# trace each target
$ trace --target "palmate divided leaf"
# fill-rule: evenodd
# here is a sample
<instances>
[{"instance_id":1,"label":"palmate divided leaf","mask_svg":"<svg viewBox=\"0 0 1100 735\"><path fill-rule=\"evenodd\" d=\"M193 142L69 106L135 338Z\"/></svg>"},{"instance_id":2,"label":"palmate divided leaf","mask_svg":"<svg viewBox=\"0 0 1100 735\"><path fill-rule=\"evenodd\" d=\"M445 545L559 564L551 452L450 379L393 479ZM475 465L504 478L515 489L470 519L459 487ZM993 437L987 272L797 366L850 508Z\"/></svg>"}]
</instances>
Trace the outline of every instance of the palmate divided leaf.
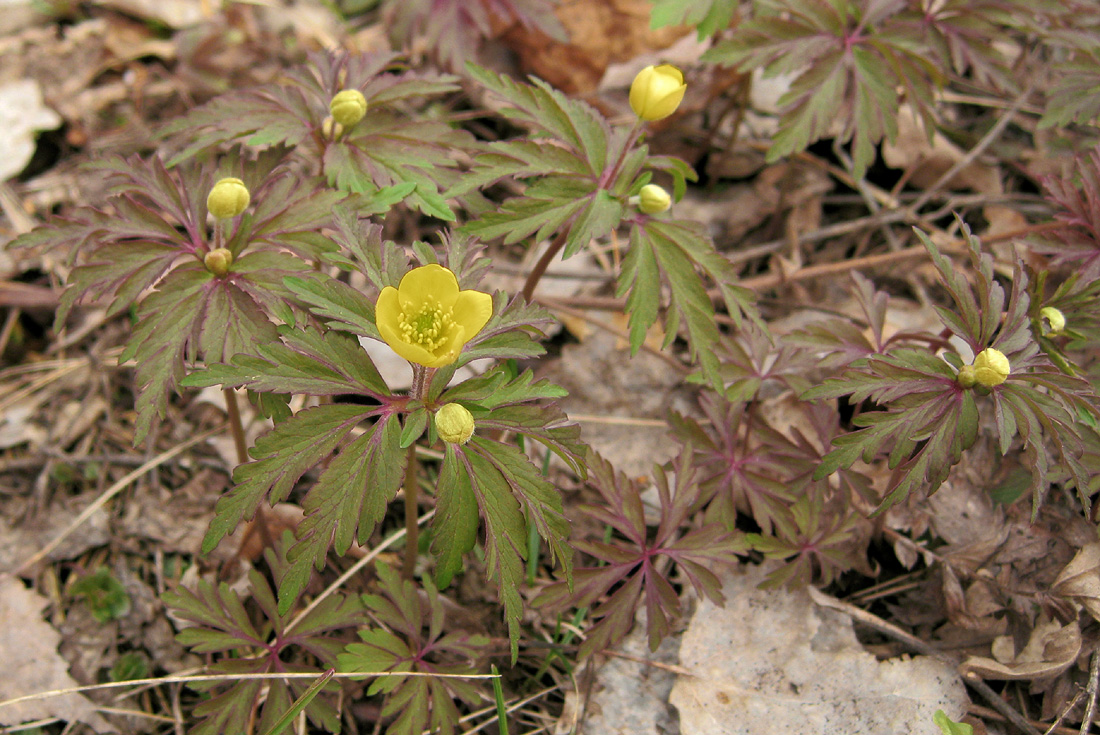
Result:
<instances>
[{"instance_id":1,"label":"palmate divided leaf","mask_svg":"<svg viewBox=\"0 0 1100 735\"><path fill-rule=\"evenodd\" d=\"M239 674L324 671L308 661L315 661L325 668L334 667L342 645L331 637L332 633L368 622L360 600L337 593L328 597L289 628L290 617L278 612L273 591L262 573L251 569L248 579L250 591L264 617L262 624L255 624L236 592L224 583L216 587L202 579L193 590L182 586L164 595L164 602L178 618L194 623L177 634L177 640L195 652L216 658L209 671L225 675L229 683ZM255 725L257 732L266 732L310 685L310 679L240 679L230 684L203 682L189 685L199 691L218 691L194 710L200 720L190 731L191 735L220 735L227 732L246 732L258 706L259 717ZM314 726L336 734L340 731L340 716L331 697L323 695L314 697L303 710ZM285 550L290 540L289 533L266 554L278 583L286 572Z\"/></svg>"},{"instance_id":2,"label":"palmate divided leaf","mask_svg":"<svg viewBox=\"0 0 1100 735\"><path fill-rule=\"evenodd\" d=\"M641 498L641 488L592 451L587 455L591 486L598 491L605 504L581 506L581 511L593 519L608 525L622 537L605 543L577 539L573 545L578 550L606 564L575 569L573 587L559 581L542 592L533 604L553 610L597 605L590 615L598 621L589 631L579 653L582 659L617 642L628 633L634 622L636 611L645 602L649 648L656 650L662 638L670 632L672 622L682 613L679 598L664 564L670 562L691 582L696 591L721 604L721 584L707 566L718 563L735 563L738 553L747 551L744 541L716 523L682 532L685 521L696 508L701 496L690 454L682 455L673 465L674 477L657 466L654 475L659 501L660 520L654 533L649 531Z\"/></svg>"},{"instance_id":3,"label":"palmate divided leaf","mask_svg":"<svg viewBox=\"0 0 1100 735\"><path fill-rule=\"evenodd\" d=\"M407 672L426 674L480 674L474 664L488 653L490 640L486 635L444 631L444 609L435 586L428 579L423 582L425 595L421 596L413 583L402 579L385 564L378 564L377 569L382 594L363 595L363 602L379 627L359 630L360 643L350 643L338 657L340 670L346 672L371 672L388 675L376 677L367 690L367 695L386 694L380 715L385 718L396 716L385 732L389 735L419 735L426 730L443 735L453 735L459 719L455 698L473 707L481 703L477 686L468 680L427 676L403 676Z\"/></svg>"},{"instance_id":4,"label":"palmate divided leaf","mask_svg":"<svg viewBox=\"0 0 1100 735\"><path fill-rule=\"evenodd\" d=\"M164 135L180 141L183 149L169 162L173 165L232 142L255 147L282 145L293 148L295 157L312 170L320 163L320 176L341 191L364 194L405 184L414 185L407 193L407 204L425 213L449 221L456 217L438 192L457 181L453 151L468 148L473 140L462 130L423 115L409 115L402 105L458 90L457 77L407 71L396 54L382 53L362 56L343 54L310 54L308 66L289 71L280 83L224 94L167 125ZM324 124L333 96L346 88L360 91L368 104L366 116L337 139L324 136Z\"/></svg>"},{"instance_id":5,"label":"palmate divided leaf","mask_svg":"<svg viewBox=\"0 0 1100 735\"><path fill-rule=\"evenodd\" d=\"M906 99L918 111L927 127L931 122L932 93L943 81L942 73L924 57L919 44L914 43L907 29L891 22L909 4L904 0L769 0L755 3L753 17L738 24L731 34L704 55L704 60L731 65L745 72L762 67L766 76L794 74L790 89L778 102L783 111L778 132L767 155L770 161L803 150L812 142L835 135L840 142L853 141L854 176L861 178L875 155L875 144L884 138L892 142L897 134L898 88L905 89Z\"/></svg>"},{"instance_id":6,"label":"palmate divided leaf","mask_svg":"<svg viewBox=\"0 0 1100 735\"><path fill-rule=\"evenodd\" d=\"M354 540L364 545L404 481L409 446L427 430L430 410L456 402L471 413L480 434L461 446L450 444L436 487L437 516L433 522L438 582L444 586L462 566L462 556L475 545L481 518L485 518L487 566L498 584L515 647L523 605L519 593L530 525L546 540L552 555L569 573L570 551L560 495L521 451L489 436L502 430L540 443L566 460L578 474L584 474L578 428L554 406L541 401L562 396L563 390L544 381L534 381L530 371L515 377L500 367L447 389L456 368L472 355L501 359L541 353L536 325L546 321L545 311L496 295L493 315L453 362L438 369L420 397L392 394L356 338L337 329L345 326L358 333L379 334L372 318L378 313L362 295L317 272L308 278L287 278L287 284L331 320L328 332L305 325L279 327L279 340L188 377L186 385L245 388L257 393L363 397L368 405L330 403L312 407L278 423L251 451L254 461L236 468L235 486L219 503L203 548L210 549L243 520L252 516L265 499L272 504L283 500L300 479L314 467L324 467L301 501L306 513L288 557L288 568L279 590L280 611L286 612L310 579L311 569L323 567L329 548L343 555ZM446 239L448 260L459 261L463 279L485 271L478 253L463 239ZM368 240L365 262L379 264L387 248L378 238ZM432 263L421 268L434 275L448 270Z\"/></svg>"},{"instance_id":7,"label":"palmate divided leaf","mask_svg":"<svg viewBox=\"0 0 1100 735\"><path fill-rule=\"evenodd\" d=\"M990 396L1001 453L1007 453L1017 435L1025 442L1024 460L1031 474L1034 513L1049 485L1051 448L1065 474L1060 479L1076 488L1085 507L1090 506L1090 472L1096 471L1098 438L1093 428L1100 409L1086 382L1063 373L1039 350L1030 328L1027 276L1018 264L1012 275L1012 290L1006 306L1004 291L995 280L990 256L981 253L980 244L960 220L975 271L973 281L968 281L923 232L917 231L955 304L955 309L936 308L946 328L967 343L974 355L992 347L1005 357L1012 370L1006 381L980 389ZM872 400L882 408L855 417L856 431L833 439L834 448L823 460L814 477L820 479L861 459L868 463L884 453L893 473L877 514L916 491L933 493L977 438L979 411L974 387L964 387L958 373L964 360L951 351L942 359L927 349L904 347L853 362L838 378L831 378L802 395L808 399L847 397L853 402Z\"/></svg>"},{"instance_id":8,"label":"palmate divided leaf","mask_svg":"<svg viewBox=\"0 0 1100 735\"><path fill-rule=\"evenodd\" d=\"M135 359L138 390L135 444L145 439L155 419L165 417L168 397L184 376L186 363L201 360L218 363L276 337L272 316L289 312L294 296L281 282L287 276L304 270L332 245L313 237L343 194L301 188L289 170L276 167L280 153L262 157L242 174L254 200L248 212L228 222L224 243L208 228L205 195L221 175L216 168L191 166L169 171L159 159L110 159L95 166L111 175L114 217L93 209L81 210L70 221L56 221L29 234L15 246L68 246L81 261L73 270L59 306L56 323L59 329L77 303L110 298L109 315L136 305L137 323L119 360ZM205 256L221 244L230 254L231 265L214 274L205 262ZM233 154L222 163L222 168L241 165Z\"/></svg>"},{"instance_id":9,"label":"palmate divided leaf","mask_svg":"<svg viewBox=\"0 0 1100 735\"><path fill-rule=\"evenodd\" d=\"M651 0L653 4L650 23L652 28L680 25L691 25L697 28L699 41L728 27L738 6L737 0Z\"/></svg>"}]
</instances>

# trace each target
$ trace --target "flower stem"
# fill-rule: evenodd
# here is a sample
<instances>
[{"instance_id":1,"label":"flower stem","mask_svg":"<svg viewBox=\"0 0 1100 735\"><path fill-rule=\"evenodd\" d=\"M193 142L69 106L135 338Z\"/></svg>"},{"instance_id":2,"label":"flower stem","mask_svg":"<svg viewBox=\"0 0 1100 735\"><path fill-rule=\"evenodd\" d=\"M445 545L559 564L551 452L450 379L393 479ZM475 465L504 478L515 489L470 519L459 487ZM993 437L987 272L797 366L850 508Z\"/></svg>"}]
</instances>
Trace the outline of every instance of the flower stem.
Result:
<instances>
[{"instance_id":1,"label":"flower stem","mask_svg":"<svg viewBox=\"0 0 1100 735\"><path fill-rule=\"evenodd\" d=\"M568 230L563 228L558 234L536 264L528 276L522 291L525 301L530 302L535 288L553 260L562 249L566 241Z\"/></svg>"},{"instance_id":2,"label":"flower stem","mask_svg":"<svg viewBox=\"0 0 1100 735\"><path fill-rule=\"evenodd\" d=\"M247 443L235 390L231 388L227 388L223 391L225 399L229 426L235 445L238 463L243 464L248 462Z\"/></svg>"},{"instance_id":3,"label":"flower stem","mask_svg":"<svg viewBox=\"0 0 1100 735\"><path fill-rule=\"evenodd\" d=\"M525 301L531 302L535 288L545 273L550 264L562 249L565 244L569 229L566 225L557 235L545 252L537 262L525 282L522 292ZM643 123L642 119L636 119L632 127L626 142L622 147L617 158L612 166L604 170L597 183L597 188L601 189L613 180L626 157L628 152L637 142L643 131Z\"/></svg>"},{"instance_id":4,"label":"flower stem","mask_svg":"<svg viewBox=\"0 0 1100 735\"><path fill-rule=\"evenodd\" d=\"M416 456L416 442L408 447L404 488L406 539L404 560L402 573L406 579L413 580L418 552L418 508L417 504L418 488L417 484L418 464Z\"/></svg>"},{"instance_id":5,"label":"flower stem","mask_svg":"<svg viewBox=\"0 0 1100 735\"><path fill-rule=\"evenodd\" d=\"M405 473L404 490L406 533L405 553L402 572L404 577L411 580L414 575L419 548L418 503L418 489L417 478L419 466L416 456L416 443L409 445ZM413 378L409 397L414 400L423 400L427 392L434 370L413 363Z\"/></svg>"}]
</instances>

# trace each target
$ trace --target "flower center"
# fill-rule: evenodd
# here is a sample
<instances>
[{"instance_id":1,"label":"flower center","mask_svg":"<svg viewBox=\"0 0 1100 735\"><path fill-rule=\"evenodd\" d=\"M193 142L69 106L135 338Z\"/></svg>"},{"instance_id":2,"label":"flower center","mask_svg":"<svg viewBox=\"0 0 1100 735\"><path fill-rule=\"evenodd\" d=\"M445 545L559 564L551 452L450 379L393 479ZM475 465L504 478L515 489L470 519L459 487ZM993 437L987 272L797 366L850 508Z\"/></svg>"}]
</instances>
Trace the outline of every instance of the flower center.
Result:
<instances>
[{"instance_id":1,"label":"flower center","mask_svg":"<svg viewBox=\"0 0 1100 735\"><path fill-rule=\"evenodd\" d=\"M436 300L429 297L417 311L409 313L402 312L398 327L405 341L418 345L433 353L440 347L449 341L449 337L455 325L451 308L444 310Z\"/></svg>"}]
</instances>

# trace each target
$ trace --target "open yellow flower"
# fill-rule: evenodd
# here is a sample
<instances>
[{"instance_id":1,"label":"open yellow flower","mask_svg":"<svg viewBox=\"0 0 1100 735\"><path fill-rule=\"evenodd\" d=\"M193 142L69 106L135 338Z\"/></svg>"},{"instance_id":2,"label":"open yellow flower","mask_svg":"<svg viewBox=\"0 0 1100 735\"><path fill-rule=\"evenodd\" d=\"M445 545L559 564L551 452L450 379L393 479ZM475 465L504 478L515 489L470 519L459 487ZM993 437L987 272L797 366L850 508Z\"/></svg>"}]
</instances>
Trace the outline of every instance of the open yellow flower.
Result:
<instances>
[{"instance_id":1,"label":"open yellow flower","mask_svg":"<svg viewBox=\"0 0 1100 735\"><path fill-rule=\"evenodd\" d=\"M383 339L397 354L411 362L431 368L443 367L454 362L465 344L480 332L492 315L492 298L489 294L474 290L460 290L454 273L436 264L431 264L408 271L402 279L397 289L387 285L380 294L376 306L376 324Z\"/></svg>"}]
</instances>

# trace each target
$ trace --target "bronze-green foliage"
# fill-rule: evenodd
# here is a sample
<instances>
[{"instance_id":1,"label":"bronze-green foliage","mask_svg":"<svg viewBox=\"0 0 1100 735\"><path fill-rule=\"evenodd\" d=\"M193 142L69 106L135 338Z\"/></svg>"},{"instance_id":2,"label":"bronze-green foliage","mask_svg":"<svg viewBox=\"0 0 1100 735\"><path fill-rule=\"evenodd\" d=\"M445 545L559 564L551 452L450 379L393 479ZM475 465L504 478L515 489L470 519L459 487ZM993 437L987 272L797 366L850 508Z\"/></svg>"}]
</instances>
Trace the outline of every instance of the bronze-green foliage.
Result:
<instances>
[{"instance_id":1,"label":"bronze-green foliage","mask_svg":"<svg viewBox=\"0 0 1100 735\"><path fill-rule=\"evenodd\" d=\"M935 492L989 424L1001 453L1020 452L1037 510L1048 487L1075 488L1085 510L1100 475L1100 409L1086 354L1100 342L1095 300L1100 292L1100 154L1079 163L1079 179L1045 182L1066 227L1037 250L1050 255L1049 270L1031 272L1019 262L1001 272L966 227L965 269L918 231L950 306L938 308L942 331L886 334L887 297L867 277L852 275L859 317L834 315L779 338L770 332L735 267L700 224L668 211L643 212L633 198L655 179L666 179L678 203L696 172L681 159L651 154L642 123L620 124L536 78L524 83L470 64L466 81L499 100L505 138L481 143L443 111L462 89L456 76L415 71L397 55L317 54L272 85L223 94L169 124L164 139L173 154L98 163L114 185L108 208L86 209L19 239L19 246L70 247L72 269L56 325L85 303L106 301L110 317L131 311L134 321L122 358L136 362L137 442L148 437L178 388L246 389L273 423L233 473L233 488L220 499L202 548L208 552L265 506L291 500L306 511L294 534L278 540L249 578L250 602L222 583L181 586L163 598L176 616L192 623L178 638L228 678L194 709L195 733L244 732L255 715L257 732L279 731L299 709L321 730L339 731L335 680L231 680L236 673L378 673L369 687L392 733L454 732L462 708L480 703L475 684L431 674L484 672L488 655L518 657L526 635L524 580L557 567L562 577L537 593L537 605L557 612L580 606L591 619L578 654L584 658L624 638L644 605L649 644L655 648L681 615L683 585L721 602L719 571L752 554L782 561L768 584L832 583L845 571L867 569L864 510ZM556 403L565 391L514 362L539 360L552 315L522 294L492 293L492 316L448 366L413 372L422 382L407 394L390 386L361 344L380 340L375 300L415 266L445 265L463 290L479 288L494 267L477 237L571 256L595 242L614 240L626 253L610 277L625 303L631 352L640 351L653 324L663 324L666 348L683 338L702 410L671 418L675 457L652 471L656 511L647 516L641 484L584 447L580 431ZM722 34L707 60L794 78L769 156L774 160L826 137L853 144L857 178L873 159L875 144L896 134L894 115L903 98L931 125L935 92L955 74L991 89L1012 88L1012 74L989 39L1027 28L1023 10L1032 9L1062 32L1066 17L1050 5L1013 0L945 1L927 11L915 0L757 0L749 16L727 31L736 5L725 0L655 1L654 23L694 23L702 35ZM420 582L381 566L367 596L332 593L303 615L315 575L393 522L393 503L421 486L430 491L429 566ZM457 628L442 614L455 581L476 569L501 601L509 645ZM1011 365L1005 382L985 387L958 378L968 357L997 349ZM215 224L206 215L207 192L222 177L240 178L243 211ZM437 231L439 245L383 239L383 219L394 209ZM531 454L555 455L594 501L574 509ZM1071 90L1090 89L1094 50L1063 32L1043 41L1073 48ZM439 50L454 61L470 52L488 4L443 4L470 23L453 47ZM437 442L435 411L459 405L474 424L463 442ZM1057 91L1045 120L1085 122L1095 111ZM494 3L523 21L545 20L545 2ZM357 114L331 120L333 97L350 89ZM1041 308L1058 308L1067 324L1055 334L1044 330ZM876 491L863 462L890 469L885 494ZM482 374L456 381L456 371L481 358L496 362ZM793 404L786 424L768 412L777 394ZM413 26L426 6L410 2L397 16ZM72 589L94 603L100 588L82 579ZM856 411L850 423L841 421L837 400ZM602 541L583 531L594 525L607 529ZM502 183L512 195L493 202Z\"/></svg>"}]
</instances>

